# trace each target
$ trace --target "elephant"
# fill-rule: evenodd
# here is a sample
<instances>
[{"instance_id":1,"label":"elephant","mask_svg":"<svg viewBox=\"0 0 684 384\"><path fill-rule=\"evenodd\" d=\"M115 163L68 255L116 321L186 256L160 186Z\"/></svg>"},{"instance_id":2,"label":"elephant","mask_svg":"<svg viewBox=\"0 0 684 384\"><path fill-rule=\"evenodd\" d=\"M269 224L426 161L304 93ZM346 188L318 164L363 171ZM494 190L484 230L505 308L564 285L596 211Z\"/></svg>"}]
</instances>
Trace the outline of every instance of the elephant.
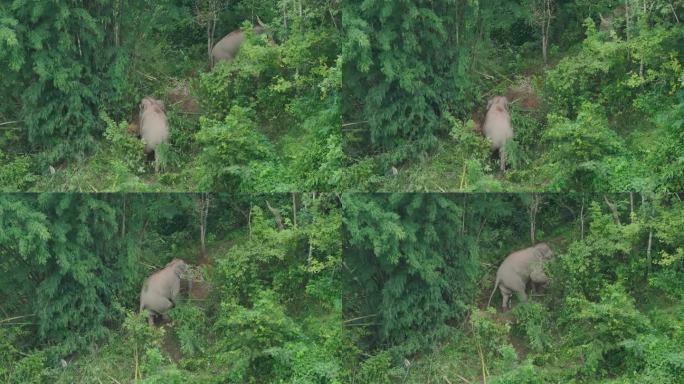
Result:
<instances>
[{"instance_id":1,"label":"elephant","mask_svg":"<svg viewBox=\"0 0 684 384\"><path fill-rule=\"evenodd\" d=\"M211 64L212 66L222 60L231 61L237 56L241 45L245 39L245 35L243 31L239 29L231 32L216 43L212 49L211 54ZM253 33L257 35L266 32L267 27L266 27L257 16L257 25L253 27Z\"/></svg>"},{"instance_id":2,"label":"elephant","mask_svg":"<svg viewBox=\"0 0 684 384\"><path fill-rule=\"evenodd\" d=\"M500 160L500 168L503 173L506 169L506 155L504 149L505 144L513 138L513 130L511 126L511 120L508 108L509 102L506 96L496 96L488 101L487 111L483 127L483 132L485 136L491 140L491 147L492 151L498 151Z\"/></svg>"},{"instance_id":3,"label":"elephant","mask_svg":"<svg viewBox=\"0 0 684 384\"><path fill-rule=\"evenodd\" d=\"M164 105L162 101L149 97L142 98L139 108L139 131L140 137L144 140L145 144L144 150L146 155L150 156L159 144L167 142L169 137L169 128L167 118L164 111ZM155 154L155 171L159 172L159 164Z\"/></svg>"},{"instance_id":4,"label":"elephant","mask_svg":"<svg viewBox=\"0 0 684 384\"><path fill-rule=\"evenodd\" d=\"M149 311L148 319L150 326L154 325L154 318L162 315L175 306L175 299L179 292L181 276L187 272L189 268L187 264L181 259L174 259L162 269L154 273L145 280L140 296L140 312L146 309Z\"/></svg>"},{"instance_id":5,"label":"elephant","mask_svg":"<svg viewBox=\"0 0 684 384\"><path fill-rule=\"evenodd\" d=\"M526 286L530 281L534 284L544 285L548 284L549 279L544 272L543 267L544 263L553 258L553 252L546 243L539 243L531 247L511 253L502 263L499 267L497 272L495 285L488 302L488 307L498 286L502 295L502 311L511 310L510 302L513 292L517 293L521 301L527 302Z\"/></svg>"},{"instance_id":6,"label":"elephant","mask_svg":"<svg viewBox=\"0 0 684 384\"><path fill-rule=\"evenodd\" d=\"M609 33L615 29L618 19L621 19L622 23L624 23L625 16L627 12L627 9L624 4L622 4L612 9L609 14L605 17L599 12L599 21L600 19L599 28L599 32Z\"/></svg>"}]
</instances>

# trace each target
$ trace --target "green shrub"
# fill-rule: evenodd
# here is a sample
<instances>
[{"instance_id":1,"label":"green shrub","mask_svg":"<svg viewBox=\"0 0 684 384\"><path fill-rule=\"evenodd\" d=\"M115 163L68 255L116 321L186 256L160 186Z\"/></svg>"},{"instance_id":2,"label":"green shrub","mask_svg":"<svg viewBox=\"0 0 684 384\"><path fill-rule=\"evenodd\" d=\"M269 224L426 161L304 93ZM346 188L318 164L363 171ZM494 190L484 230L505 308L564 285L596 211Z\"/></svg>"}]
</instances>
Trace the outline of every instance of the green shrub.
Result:
<instances>
[{"instance_id":1,"label":"green shrub","mask_svg":"<svg viewBox=\"0 0 684 384\"><path fill-rule=\"evenodd\" d=\"M684 383L684 349L681 337L677 338L668 337L664 335L642 334L637 336L634 340L628 340L622 343L627 354L626 359L626 364L632 372L639 372L639 377L641 382L650 383L658 383L667 384Z\"/></svg>"},{"instance_id":2,"label":"green shrub","mask_svg":"<svg viewBox=\"0 0 684 384\"><path fill-rule=\"evenodd\" d=\"M274 361L271 355L274 348L278 348L301 337L301 330L294 320L287 315L283 306L279 304L273 291L259 291L251 309L229 301L223 301L220 306L217 319L213 327L218 337L213 353L217 354L219 360L228 364L227 368L231 377L261 381L270 381L274 376Z\"/></svg>"},{"instance_id":3,"label":"green shrub","mask_svg":"<svg viewBox=\"0 0 684 384\"><path fill-rule=\"evenodd\" d=\"M222 120L226 117L227 112L238 106L261 111L259 116L264 122L280 116L279 106L285 105L289 94L281 92L275 92L273 81L277 84L281 77L280 46L270 46L266 41L266 35L254 35L251 31L251 27L246 27L246 38L240 48L240 53L235 60L219 62L212 71L200 75L199 90L204 111L213 119Z\"/></svg>"},{"instance_id":4,"label":"green shrub","mask_svg":"<svg viewBox=\"0 0 684 384\"><path fill-rule=\"evenodd\" d=\"M47 359L44 351L35 351L16 361L13 371L10 375L8 382L11 384L48 384L50 375L47 365Z\"/></svg>"},{"instance_id":5,"label":"green shrub","mask_svg":"<svg viewBox=\"0 0 684 384\"><path fill-rule=\"evenodd\" d=\"M522 364L514 368L495 378L492 382L492 384L543 384L545 382L539 373L539 369L532 365L530 361L528 360Z\"/></svg>"},{"instance_id":6,"label":"green shrub","mask_svg":"<svg viewBox=\"0 0 684 384\"><path fill-rule=\"evenodd\" d=\"M191 358L197 356L201 356L205 351L208 341L206 337L208 331L206 323L205 312L198 306L182 304L175 307L171 310L169 315L174 319L174 324L173 331L180 342L180 347L183 354L184 358Z\"/></svg>"},{"instance_id":7,"label":"green shrub","mask_svg":"<svg viewBox=\"0 0 684 384\"><path fill-rule=\"evenodd\" d=\"M356 380L362 384L391 384L392 382L390 373L392 365L392 355L387 351L383 351L375 354L364 360L361 366Z\"/></svg>"},{"instance_id":8,"label":"green shrub","mask_svg":"<svg viewBox=\"0 0 684 384\"><path fill-rule=\"evenodd\" d=\"M20 328L16 327L0 327L0 380L4 381L8 381L13 369L11 368L15 365L15 361L20 357L19 352L14 345L17 341L18 337L21 333Z\"/></svg>"},{"instance_id":9,"label":"green shrub","mask_svg":"<svg viewBox=\"0 0 684 384\"><path fill-rule=\"evenodd\" d=\"M620 283L606 285L602 290L598 302L592 302L583 297L577 296L568 297L560 320L564 334L563 341L566 348L573 354L582 359L583 363L579 370L580 375L589 378L598 378L626 373L633 368L625 364L629 355L624 345L632 342L641 334L646 332L650 326L649 319L636 309L634 300L625 290Z\"/></svg>"},{"instance_id":10,"label":"green shrub","mask_svg":"<svg viewBox=\"0 0 684 384\"><path fill-rule=\"evenodd\" d=\"M551 340L550 332L551 322L549 318L549 314L546 308L542 304L534 302L529 302L524 305L519 305L513 308L513 313L516 320L513 327L513 331L521 334L525 336L532 351L539 353L547 352L551 345Z\"/></svg>"},{"instance_id":11,"label":"green shrub","mask_svg":"<svg viewBox=\"0 0 684 384\"><path fill-rule=\"evenodd\" d=\"M486 312L478 309L473 309L470 316L470 322L475 350L479 354L487 361L495 361L503 357L509 357L503 360L510 363L510 350L509 335L511 328L509 324L498 322L491 318L492 310Z\"/></svg>"},{"instance_id":12,"label":"green shrub","mask_svg":"<svg viewBox=\"0 0 684 384\"><path fill-rule=\"evenodd\" d=\"M223 122L204 118L200 119L200 130L196 135L196 139L202 150L198 158L198 166L201 170L197 176L200 189L221 190L247 190L251 181L246 176L255 163L272 161L274 157L273 150L265 137L256 130L256 126L253 120L253 111L247 108L233 106Z\"/></svg>"},{"instance_id":13,"label":"green shrub","mask_svg":"<svg viewBox=\"0 0 684 384\"><path fill-rule=\"evenodd\" d=\"M152 347L146 349L140 366L143 376L142 384L182 384L187 383L187 377L172 364L168 367L169 361L164 356L158 347Z\"/></svg>"},{"instance_id":14,"label":"green shrub","mask_svg":"<svg viewBox=\"0 0 684 384\"><path fill-rule=\"evenodd\" d=\"M13 157L4 153L1 149L0 151L0 191L20 191L25 190L36 181L38 177L33 173L32 169L34 165L31 156L22 155Z\"/></svg>"},{"instance_id":15,"label":"green shrub","mask_svg":"<svg viewBox=\"0 0 684 384\"><path fill-rule=\"evenodd\" d=\"M610 127L600 105L584 102L579 108L577 118L573 120L554 114L548 115L549 127L544 134L544 138L550 149L547 156L549 172L554 174L553 185L553 190L604 190L604 183L611 178L611 169L606 168L606 160L611 156L619 155L623 150L622 141Z\"/></svg>"},{"instance_id":16,"label":"green shrub","mask_svg":"<svg viewBox=\"0 0 684 384\"><path fill-rule=\"evenodd\" d=\"M641 249L638 245L645 228L638 220L627 223L616 223L614 217L609 213L604 213L596 200L588 207L590 230L584 239L570 244L562 256L557 259L559 277L564 278L565 284L560 289L565 291L564 296L573 295L578 292L591 300L597 299L601 290L605 284L620 281L631 281L630 288L638 282L643 282L647 269L646 260L641 253Z\"/></svg>"}]
</instances>

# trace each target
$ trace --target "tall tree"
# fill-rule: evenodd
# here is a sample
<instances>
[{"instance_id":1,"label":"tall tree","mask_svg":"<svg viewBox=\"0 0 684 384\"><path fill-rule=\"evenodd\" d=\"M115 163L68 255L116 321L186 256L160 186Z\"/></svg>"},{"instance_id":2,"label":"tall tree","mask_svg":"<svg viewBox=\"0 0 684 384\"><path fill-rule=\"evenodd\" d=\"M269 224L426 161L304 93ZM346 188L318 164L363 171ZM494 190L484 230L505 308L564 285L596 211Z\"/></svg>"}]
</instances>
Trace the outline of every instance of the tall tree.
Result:
<instances>
[{"instance_id":1,"label":"tall tree","mask_svg":"<svg viewBox=\"0 0 684 384\"><path fill-rule=\"evenodd\" d=\"M435 341L444 336L448 328L447 320L463 319L467 312L467 305L474 297L479 267L479 245L484 225L489 222L496 223L511 210L506 197L481 195L401 194L347 195L343 198L344 218L343 224L344 260L347 272L344 294L346 319L360 319L350 324L370 324L370 336L364 341L372 348L381 345L395 346L401 353L411 353L434 345Z\"/></svg>"},{"instance_id":2,"label":"tall tree","mask_svg":"<svg viewBox=\"0 0 684 384\"><path fill-rule=\"evenodd\" d=\"M0 81L0 95L13 110L12 118L22 121L26 140L33 150L45 151L47 161L55 161L84 151L92 145L94 137L98 132L98 108L110 101L114 100L125 74L124 55L117 55L118 24L113 23L120 7L113 7L115 0L101 0L84 2L69 0L58 0L46 2L14 1L0 6L0 17L6 27L3 31L4 38L0 40L0 67L9 68Z\"/></svg>"},{"instance_id":3,"label":"tall tree","mask_svg":"<svg viewBox=\"0 0 684 384\"><path fill-rule=\"evenodd\" d=\"M0 285L3 297L14 297L28 304L23 310L35 315L38 335L44 342L62 342L67 349L78 348L103 338L107 333L105 323L118 315L111 309L115 302L122 303L121 297L137 278L137 254L129 245L132 235L122 236L119 230L120 219L114 206L121 206L121 196L72 194L46 194L42 195L17 195L3 196L0 200L0 219L6 230L0 240L0 264L4 270L22 272L9 274L8 280Z\"/></svg>"}]
</instances>

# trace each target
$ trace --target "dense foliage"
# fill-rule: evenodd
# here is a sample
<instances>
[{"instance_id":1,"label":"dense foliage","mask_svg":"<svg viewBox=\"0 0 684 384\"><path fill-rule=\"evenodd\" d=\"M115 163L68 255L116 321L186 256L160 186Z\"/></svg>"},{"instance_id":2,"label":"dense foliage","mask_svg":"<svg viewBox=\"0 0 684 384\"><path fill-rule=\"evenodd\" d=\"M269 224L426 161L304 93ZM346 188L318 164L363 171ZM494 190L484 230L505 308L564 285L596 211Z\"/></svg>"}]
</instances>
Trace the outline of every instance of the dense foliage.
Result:
<instances>
[{"instance_id":1,"label":"dense foliage","mask_svg":"<svg viewBox=\"0 0 684 384\"><path fill-rule=\"evenodd\" d=\"M136 379L146 383L269 382L342 383L351 346L342 333L339 270L341 260L339 203L334 196L311 194L251 195L129 194L41 194L0 196L0 272L4 276L0 283L0 380L4 383L97 383L104 379L128 383ZM183 258L192 265L192 286L183 280L179 303L169 314L172 322L153 329L138 311L138 297L143 278L175 257ZM206 244L201 244L200 227L205 226Z\"/></svg>"},{"instance_id":2,"label":"dense foliage","mask_svg":"<svg viewBox=\"0 0 684 384\"><path fill-rule=\"evenodd\" d=\"M682 383L683 336L682 331L684 255L682 248L684 205L679 195L494 194L440 195L425 194L353 195L345 199L344 232L346 274L343 294L347 334L362 349L353 376L359 382L404 382L459 381L505 383L619 383ZM526 305L513 298L514 307L511 313L500 313L499 292L495 292L492 307L486 308L498 266L507 254L540 241L549 243L556 255L544 268L552 281L545 291L535 293ZM435 227L433 219L440 217L443 224Z\"/></svg>"},{"instance_id":3,"label":"dense foliage","mask_svg":"<svg viewBox=\"0 0 684 384\"><path fill-rule=\"evenodd\" d=\"M345 264L348 268L349 279L345 284L345 312L348 318L357 313L363 322L376 324L366 342L372 345L399 345L409 352L413 352L444 337L448 327L445 320L463 320L467 311L467 305L473 298L476 273L478 228L485 212L469 203L470 197L464 194L458 201L451 196L434 194L354 195L344 197L344 220Z\"/></svg>"},{"instance_id":4,"label":"dense foliage","mask_svg":"<svg viewBox=\"0 0 684 384\"><path fill-rule=\"evenodd\" d=\"M681 148L684 95L684 29L681 21L684 10L684 2L664 0L645 1L629 0L586 1L524 0L508 1L388 2L364 0L344 2L343 21L347 34L343 48L343 132L351 190L429 191L482 190L606 191L647 190L680 191L684 185ZM510 100L514 140L507 146L509 171L504 175L497 174L498 165L489 156L486 139L480 136L487 100L494 95L506 95Z\"/></svg>"},{"instance_id":5,"label":"dense foliage","mask_svg":"<svg viewBox=\"0 0 684 384\"><path fill-rule=\"evenodd\" d=\"M109 0L78 2L67 0L40 2L13 0L0 3L0 99L0 189L7 191L120 191L209 190L254 191L331 190L340 178L343 157L339 127L341 76L339 46L339 12L336 2L246 1L185 0ZM155 151L163 170L159 175L142 157L141 146L120 144L136 140L127 133L127 124L136 120L140 101L147 94L164 101L170 128L169 143ZM208 68L208 46L239 27L248 32L235 60ZM250 31L258 16L267 26L267 33L256 35ZM255 156L268 148L268 157Z\"/></svg>"}]
</instances>

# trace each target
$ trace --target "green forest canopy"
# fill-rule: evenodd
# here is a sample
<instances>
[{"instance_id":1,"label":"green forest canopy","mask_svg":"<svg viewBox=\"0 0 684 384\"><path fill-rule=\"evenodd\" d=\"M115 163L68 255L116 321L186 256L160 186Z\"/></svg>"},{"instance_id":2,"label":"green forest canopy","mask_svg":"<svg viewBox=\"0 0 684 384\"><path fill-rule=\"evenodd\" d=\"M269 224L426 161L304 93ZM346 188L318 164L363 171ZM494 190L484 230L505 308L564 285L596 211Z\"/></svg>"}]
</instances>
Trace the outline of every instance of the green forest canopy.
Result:
<instances>
[{"instance_id":1,"label":"green forest canopy","mask_svg":"<svg viewBox=\"0 0 684 384\"><path fill-rule=\"evenodd\" d=\"M46 194L36 195L0 194L0 299L0 383L98 383L102 380L154 383L260 382L343 382L345 354L351 347L342 334L338 271L341 262L339 201L332 195L313 194L245 195L207 194ZM170 313L172 325L152 329L138 311L138 297L144 278L175 257L185 259L200 276L191 293L184 288L177 306ZM200 227L206 228L206 252L202 251Z\"/></svg>"},{"instance_id":2,"label":"green forest canopy","mask_svg":"<svg viewBox=\"0 0 684 384\"><path fill-rule=\"evenodd\" d=\"M342 156L339 116L341 77L339 56L340 19L337 2L319 1L304 2L252 0L236 1L196 0L109 0L78 2L70 0L30 2L17 0L0 3L0 131L0 190L69 191L256 191L331 190L340 177ZM127 125L135 120L141 98L150 95L165 102L170 129L170 141L155 151L164 172L156 175L144 160L140 140L127 133ZM236 59L209 69L207 46L239 27L249 31L258 18L268 25L268 34L248 34Z\"/></svg>"},{"instance_id":3,"label":"green forest canopy","mask_svg":"<svg viewBox=\"0 0 684 384\"><path fill-rule=\"evenodd\" d=\"M344 1L343 19L346 35L343 46L343 130L348 178L354 182L345 188L363 191L605 191L648 190L681 191L684 187L684 166L682 126L684 119L684 54L683 1L600 0L434 1L388 2L380 0ZM497 175L487 142L479 133L489 97L505 94L512 101L511 112L514 140L507 146L509 173Z\"/></svg>"},{"instance_id":4,"label":"green forest canopy","mask_svg":"<svg viewBox=\"0 0 684 384\"><path fill-rule=\"evenodd\" d=\"M684 376L684 335L682 328L684 293L684 204L680 195L624 194L349 194L343 199L343 233L345 274L343 296L345 322L361 352L352 377L364 383L459 381L459 375L472 382L511 383L681 383ZM529 304L521 304L514 297L512 313L500 314L493 307L485 308L494 283L497 268L506 255L540 241L549 243L556 256L546 267L551 283L540 299L534 296Z\"/></svg>"}]
</instances>

